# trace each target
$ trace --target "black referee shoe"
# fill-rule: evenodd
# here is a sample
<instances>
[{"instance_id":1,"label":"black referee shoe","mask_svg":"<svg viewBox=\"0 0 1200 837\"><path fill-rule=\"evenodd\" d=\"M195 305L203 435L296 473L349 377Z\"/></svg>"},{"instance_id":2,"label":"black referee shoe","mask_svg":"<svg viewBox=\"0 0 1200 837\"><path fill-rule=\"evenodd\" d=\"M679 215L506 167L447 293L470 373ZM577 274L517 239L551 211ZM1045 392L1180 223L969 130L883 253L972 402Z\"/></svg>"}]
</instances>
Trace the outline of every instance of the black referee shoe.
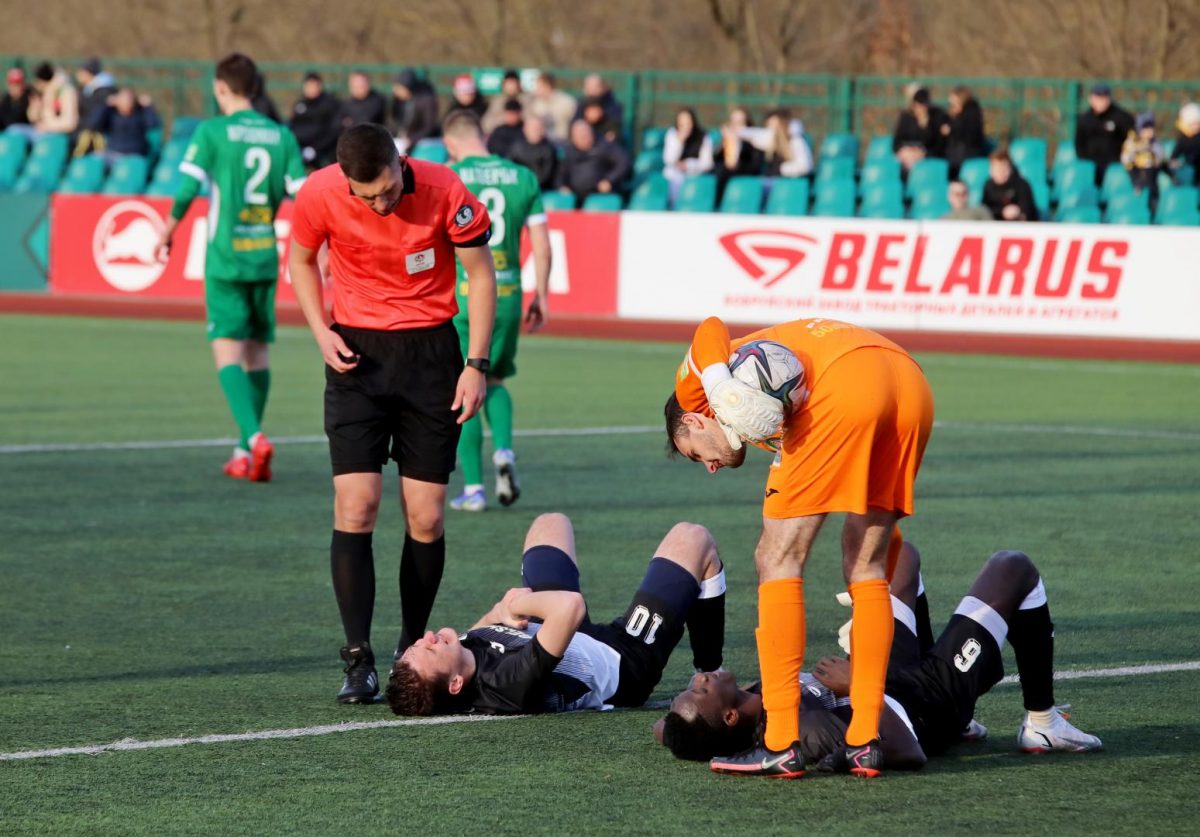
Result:
<instances>
[{"instance_id":1,"label":"black referee shoe","mask_svg":"<svg viewBox=\"0 0 1200 837\"><path fill-rule=\"evenodd\" d=\"M343 647L339 653L346 665L344 682L337 695L337 702L345 704L363 704L376 702L379 694L378 678L374 663L374 656L369 644L353 647Z\"/></svg>"},{"instance_id":2,"label":"black referee shoe","mask_svg":"<svg viewBox=\"0 0 1200 837\"><path fill-rule=\"evenodd\" d=\"M882 747L879 739L873 739L864 745L856 746L847 745L828 754L820 760L817 766L819 771L829 773L847 773L861 777L874 778L881 775L884 764Z\"/></svg>"}]
</instances>

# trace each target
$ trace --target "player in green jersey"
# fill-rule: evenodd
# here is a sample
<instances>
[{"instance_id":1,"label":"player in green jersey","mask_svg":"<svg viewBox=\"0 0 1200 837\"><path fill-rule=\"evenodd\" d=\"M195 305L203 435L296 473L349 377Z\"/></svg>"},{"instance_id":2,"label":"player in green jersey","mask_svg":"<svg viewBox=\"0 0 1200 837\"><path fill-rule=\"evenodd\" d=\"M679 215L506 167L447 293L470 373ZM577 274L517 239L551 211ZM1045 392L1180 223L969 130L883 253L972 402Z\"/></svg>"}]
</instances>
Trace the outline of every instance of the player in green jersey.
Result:
<instances>
[{"instance_id":1,"label":"player in green jersey","mask_svg":"<svg viewBox=\"0 0 1200 837\"><path fill-rule=\"evenodd\" d=\"M515 358L522 321L532 333L545 322L551 258L547 221L536 176L529 169L487 152L478 118L471 112L459 111L447 118L443 127L444 143L454 163L452 167L470 191L484 204L492 221L491 249L496 272L497 294L496 320L492 338L487 393L482 412L493 434L497 498L502 505L509 506L520 496L513 449L513 403L504 381L516 374ZM464 473L464 494L450 502L453 510L482 511L486 508L482 459L483 426L479 415L464 424L458 447L458 458ZM520 259L521 228L528 226L536 277L536 293L523 317ZM456 285L460 312L454 320L465 352L468 333L466 294L468 283L460 263Z\"/></svg>"},{"instance_id":2,"label":"player in green jersey","mask_svg":"<svg viewBox=\"0 0 1200 837\"><path fill-rule=\"evenodd\" d=\"M180 166L181 182L160 242L160 252L169 253L175 229L204 184L210 187L205 268L207 327L220 382L241 437L224 471L229 477L259 481L270 481L273 447L260 429L270 382L267 345L275 340L274 302L279 263L273 222L284 196L297 193L306 175L297 141L289 129L252 110L251 98L258 83L258 71L252 59L236 52L218 62L213 90L223 116L204 121L195 130Z\"/></svg>"}]
</instances>

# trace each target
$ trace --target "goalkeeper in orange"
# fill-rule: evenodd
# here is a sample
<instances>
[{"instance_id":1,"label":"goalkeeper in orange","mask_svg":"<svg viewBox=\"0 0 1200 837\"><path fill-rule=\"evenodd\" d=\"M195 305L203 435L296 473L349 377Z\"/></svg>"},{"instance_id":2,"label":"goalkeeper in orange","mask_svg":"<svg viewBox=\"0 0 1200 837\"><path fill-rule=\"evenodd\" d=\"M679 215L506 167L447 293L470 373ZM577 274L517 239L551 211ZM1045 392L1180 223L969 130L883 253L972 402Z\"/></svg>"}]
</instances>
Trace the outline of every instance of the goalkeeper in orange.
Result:
<instances>
[{"instance_id":1,"label":"goalkeeper in orange","mask_svg":"<svg viewBox=\"0 0 1200 837\"><path fill-rule=\"evenodd\" d=\"M670 450L705 465L710 473L743 464L746 441L776 451L765 488L762 532L754 554L759 583L757 643L767 724L762 742L748 751L710 761L714 772L794 778L803 775L804 761L799 744L800 673L805 647L805 615L802 575L809 552L827 514L846 512L842 536L843 570L853 602L850 699L853 710L840 770L862 776L877 776L884 766L878 728L893 631L888 572L898 557L902 542L897 520L913 512L913 488L933 423L934 404L929 386L918 364L899 345L865 328L827 319L798 320L759 331L732 342L726 324L713 316L699 325L664 410ZM727 365L732 350L748 341L766 339L785 345L799 358L804 371L802 400L788 411L778 399L733 377Z\"/></svg>"}]
</instances>

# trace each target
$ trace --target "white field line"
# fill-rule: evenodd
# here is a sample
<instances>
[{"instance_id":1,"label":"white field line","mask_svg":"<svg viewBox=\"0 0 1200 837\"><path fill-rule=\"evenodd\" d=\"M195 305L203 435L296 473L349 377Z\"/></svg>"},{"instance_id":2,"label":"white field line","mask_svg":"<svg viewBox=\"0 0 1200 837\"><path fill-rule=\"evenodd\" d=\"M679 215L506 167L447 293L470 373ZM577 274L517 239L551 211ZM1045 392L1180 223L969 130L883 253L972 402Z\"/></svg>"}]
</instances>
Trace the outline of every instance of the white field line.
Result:
<instances>
[{"instance_id":1,"label":"white field line","mask_svg":"<svg viewBox=\"0 0 1200 837\"><path fill-rule=\"evenodd\" d=\"M1200 441L1200 432L1137 429L1129 428L952 421L935 421L935 428L990 433L1086 436L1188 441ZM233 446L237 440L230 438L111 442L0 444L0 455L95 451L160 450ZM662 432L661 425L636 425L599 427L528 429L515 429L514 436L525 438L577 437L617 435L638 435ZM326 436L305 436L276 437L271 440L277 444L324 444Z\"/></svg>"},{"instance_id":2,"label":"white field line","mask_svg":"<svg viewBox=\"0 0 1200 837\"><path fill-rule=\"evenodd\" d=\"M125 739L107 744L20 751L0 753L0 761L18 761L74 755L92 755L109 752L174 748L195 744L215 744L312 737L364 730L508 720L527 716L498 716L458 715L363 722L353 722L297 728L265 730L252 732L143 740ZM1149 664L1100 669L1056 671L1055 680L1119 677L1200 670L1200 660L1175 663ZM666 701L647 704L647 708L666 708ZM1016 676L1004 677L1001 682L1007 684L1018 683Z\"/></svg>"}]
</instances>

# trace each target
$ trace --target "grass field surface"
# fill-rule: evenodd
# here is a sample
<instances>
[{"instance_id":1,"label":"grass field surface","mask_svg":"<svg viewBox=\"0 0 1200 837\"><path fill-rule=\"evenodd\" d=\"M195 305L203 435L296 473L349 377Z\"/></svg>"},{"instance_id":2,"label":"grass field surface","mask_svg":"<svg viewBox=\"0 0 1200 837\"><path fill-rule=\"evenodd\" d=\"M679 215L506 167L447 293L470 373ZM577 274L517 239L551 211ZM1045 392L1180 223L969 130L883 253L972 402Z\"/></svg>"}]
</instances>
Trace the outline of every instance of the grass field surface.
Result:
<instances>
[{"instance_id":1,"label":"grass field surface","mask_svg":"<svg viewBox=\"0 0 1200 837\"><path fill-rule=\"evenodd\" d=\"M600 833L1005 833L1186 832L1195 828L1200 670L1060 681L1057 698L1074 704L1074 722L1105 740L1105 753L1031 758L1014 752L1021 707L1019 688L1003 683L978 704L991 739L959 748L915 774L891 773L875 782L815 776L789 783L712 776L702 765L676 762L650 736L656 709L310 733L321 725L395 720L385 706L338 706L340 628L327 570L332 493L321 419L322 369L307 331L281 329L266 427L273 437L301 439L278 447L272 484L231 483L219 472L228 450L215 440L233 433L198 323L0 316L0 756L0 833ZM936 630L941 627L984 559L999 547L1025 549L1043 571L1056 624L1058 668L1076 672L1200 660L1200 604L1195 577L1200 514L1200 367L923 354L939 419L919 482L917 513L904 532L921 547ZM742 470L707 476L696 464L666 461L658 418L682 345L536 338L523 342L514 392L524 493L514 508L448 516L448 567L431 622L465 628L519 577L520 541L536 513L563 510L576 522L584 589L593 615L609 618L624 608L660 536L679 519L703 523L715 533L730 582L726 666L745 678L756 677L753 551L767 459L753 453ZM840 566L834 520L807 569L809 660L836 651ZM376 536L378 590L373 644L386 650L398 635L397 569L403 534L392 470ZM279 730L307 729L302 737L220 741L95 754L11 759L23 751ZM685 641L654 696L663 700L684 686L691 670Z\"/></svg>"}]
</instances>

